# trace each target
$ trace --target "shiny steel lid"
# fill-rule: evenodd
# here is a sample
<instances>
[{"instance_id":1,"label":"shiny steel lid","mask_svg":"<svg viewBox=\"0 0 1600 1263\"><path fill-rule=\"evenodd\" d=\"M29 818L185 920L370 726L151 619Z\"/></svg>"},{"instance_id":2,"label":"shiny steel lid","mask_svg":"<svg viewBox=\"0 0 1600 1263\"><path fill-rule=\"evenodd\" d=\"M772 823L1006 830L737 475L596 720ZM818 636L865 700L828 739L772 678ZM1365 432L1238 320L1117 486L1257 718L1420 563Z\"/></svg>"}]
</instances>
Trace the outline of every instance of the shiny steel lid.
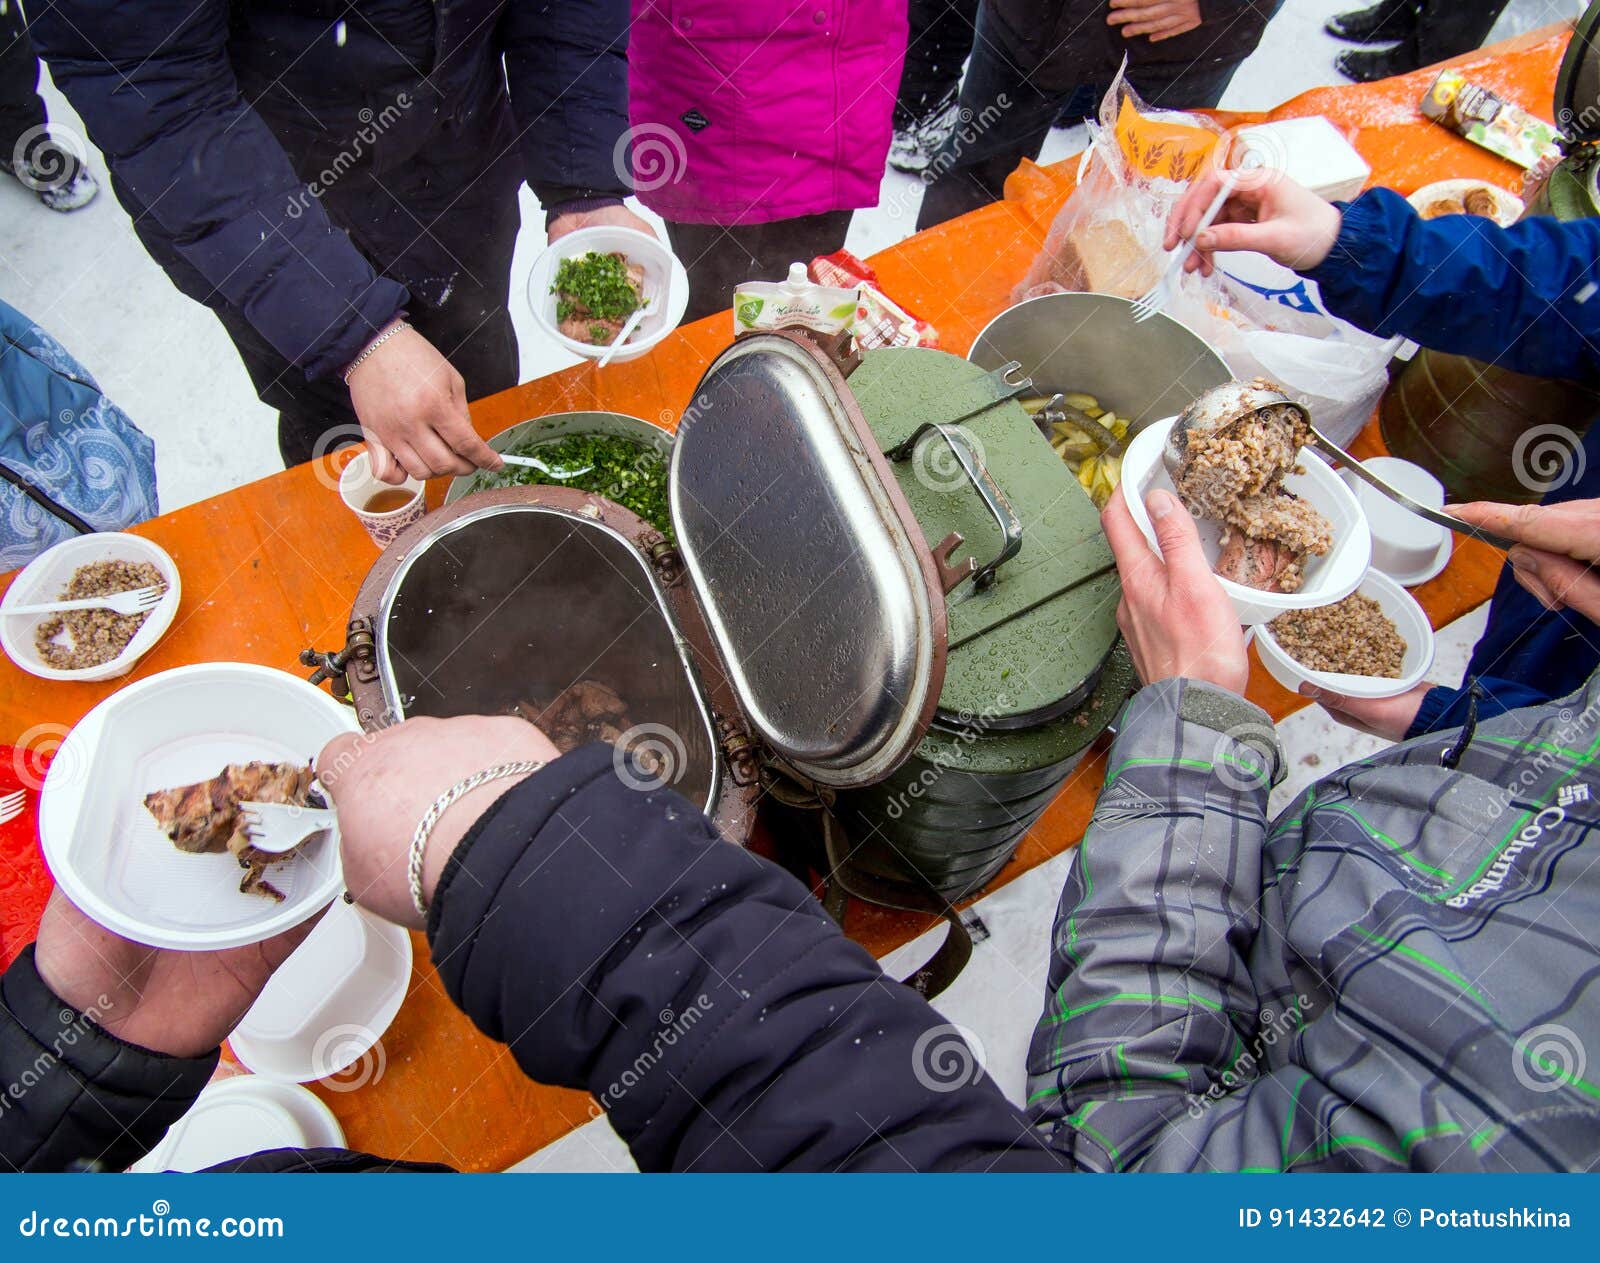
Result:
<instances>
[{"instance_id":1,"label":"shiny steel lid","mask_svg":"<svg viewBox=\"0 0 1600 1263\"><path fill-rule=\"evenodd\" d=\"M797 335L773 334L744 337L711 363L680 423L670 479L670 505L681 554L722 663L752 729L778 758L820 783L844 788L878 781L908 757L926 730L942 687L945 659L945 606L939 579L925 541L837 368L818 347Z\"/></svg>"}]
</instances>

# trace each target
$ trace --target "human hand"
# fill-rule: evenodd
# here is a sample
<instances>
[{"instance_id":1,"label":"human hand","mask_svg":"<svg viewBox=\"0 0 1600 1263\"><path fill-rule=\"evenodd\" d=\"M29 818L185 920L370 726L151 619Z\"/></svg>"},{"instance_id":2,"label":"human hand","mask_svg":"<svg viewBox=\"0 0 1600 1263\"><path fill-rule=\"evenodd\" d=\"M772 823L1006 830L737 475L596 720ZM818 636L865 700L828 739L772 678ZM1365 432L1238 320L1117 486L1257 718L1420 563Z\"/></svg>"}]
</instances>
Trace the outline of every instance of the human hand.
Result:
<instances>
[{"instance_id":1,"label":"human hand","mask_svg":"<svg viewBox=\"0 0 1600 1263\"><path fill-rule=\"evenodd\" d=\"M1147 35L1152 42L1158 42L1193 30L1201 24L1200 0L1109 0L1108 24L1123 27L1122 34L1125 40Z\"/></svg>"},{"instance_id":2,"label":"human hand","mask_svg":"<svg viewBox=\"0 0 1600 1263\"><path fill-rule=\"evenodd\" d=\"M406 327L393 334L350 374L348 385L353 406L367 441L374 476L387 483L400 484L408 475L417 478L471 473L475 468L498 469L502 464L499 455L478 436L470 421L463 378L442 354L414 329Z\"/></svg>"},{"instance_id":3,"label":"human hand","mask_svg":"<svg viewBox=\"0 0 1600 1263\"><path fill-rule=\"evenodd\" d=\"M1152 492L1146 502L1162 554L1151 551L1128 509L1120 486L1101 515L1123 586L1116 617L1143 683L1177 677L1206 681L1242 694L1249 675L1243 632L1234 609L1205 558L1193 518L1176 497L1165 490Z\"/></svg>"},{"instance_id":4,"label":"human hand","mask_svg":"<svg viewBox=\"0 0 1600 1263\"><path fill-rule=\"evenodd\" d=\"M1338 721L1354 729L1395 742L1402 740L1415 720L1424 698L1433 685L1424 682L1397 696L1382 698L1352 698L1306 684L1300 686L1300 693L1315 700Z\"/></svg>"},{"instance_id":5,"label":"human hand","mask_svg":"<svg viewBox=\"0 0 1600 1263\"><path fill-rule=\"evenodd\" d=\"M557 215L547 226L547 243L552 244L561 238L582 228L605 225L632 229L653 236L657 235L649 222L631 211L625 205L617 204L586 211L570 212Z\"/></svg>"},{"instance_id":6,"label":"human hand","mask_svg":"<svg viewBox=\"0 0 1600 1263\"><path fill-rule=\"evenodd\" d=\"M58 888L44 911L34 957L42 980L62 1002L120 1040L175 1057L196 1057L212 1051L232 1032L276 970L313 929L321 914L262 943L216 951L179 951L154 948L126 940L89 919Z\"/></svg>"},{"instance_id":7,"label":"human hand","mask_svg":"<svg viewBox=\"0 0 1600 1263\"><path fill-rule=\"evenodd\" d=\"M1335 207L1280 173L1260 172L1248 179L1240 179L1211 226L1198 234L1195 250L1185 262L1185 271L1212 274L1215 252L1250 251L1264 254L1284 266L1300 272L1314 268L1329 256L1338 238L1343 218ZM1221 187L1223 174L1208 164L1190 185L1169 216L1163 247L1170 250L1192 235Z\"/></svg>"},{"instance_id":8,"label":"human hand","mask_svg":"<svg viewBox=\"0 0 1600 1263\"><path fill-rule=\"evenodd\" d=\"M423 923L411 899L408 872L409 848L416 827L436 799L465 778L496 765L529 760L549 763L560 755L541 730L517 717L462 716L448 719L416 718L371 734L341 734L326 745L316 759L317 776L337 809L345 885L356 902L389 921L419 929ZM478 787L448 807L433 830L424 856L423 887L428 903L451 853L479 816L525 777L506 777Z\"/></svg>"},{"instance_id":9,"label":"human hand","mask_svg":"<svg viewBox=\"0 0 1600 1263\"><path fill-rule=\"evenodd\" d=\"M1510 505L1482 502L1446 506L1445 511L1473 525L1519 541L1507 554L1515 579L1548 609L1570 608L1593 620L1600 620L1600 577L1591 565L1600 558L1600 498L1545 505Z\"/></svg>"}]
</instances>

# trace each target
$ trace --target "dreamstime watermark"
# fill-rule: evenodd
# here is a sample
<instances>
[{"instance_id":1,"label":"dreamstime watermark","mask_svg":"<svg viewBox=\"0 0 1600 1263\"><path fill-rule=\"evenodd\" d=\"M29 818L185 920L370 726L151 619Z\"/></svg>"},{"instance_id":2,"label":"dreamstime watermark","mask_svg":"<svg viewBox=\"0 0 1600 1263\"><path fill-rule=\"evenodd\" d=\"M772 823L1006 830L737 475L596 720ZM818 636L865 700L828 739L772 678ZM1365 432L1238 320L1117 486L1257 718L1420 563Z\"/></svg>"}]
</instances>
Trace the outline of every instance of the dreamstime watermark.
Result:
<instances>
[{"instance_id":1,"label":"dreamstime watermark","mask_svg":"<svg viewBox=\"0 0 1600 1263\"><path fill-rule=\"evenodd\" d=\"M952 713L947 734L962 747L975 744L989 733L1000 715L1009 713L1016 706L1016 699L1003 689L995 697L991 705L980 711L958 710ZM942 778L946 769L944 765L925 764L920 772L888 798L883 813L891 820L900 820L915 802L931 791Z\"/></svg>"},{"instance_id":2,"label":"dreamstime watermark","mask_svg":"<svg viewBox=\"0 0 1600 1263\"><path fill-rule=\"evenodd\" d=\"M1262 748L1277 749L1276 728L1269 722L1246 721L1219 734L1211 756L1212 772L1221 783L1232 791L1243 793L1270 787L1272 769Z\"/></svg>"},{"instance_id":3,"label":"dreamstime watermark","mask_svg":"<svg viewBox=\"0 0 1600 1263\"><path fill-rule=\"evenodd\" d=\"M1586 456L1581 435L1569 428L1555 423L1533 426L1518 436L1511 454L1512 470L1519 483L1530 492L1542 496L1580 480L1586 471Z\"/></svg>"},{"instance_id":4,"label":"dreamstime watermark","mask_svg":"<svg viewBox=\"0 0 1600 1263\"><path fill-rule=\"evenodd\" d=\"M341 491L341 478L347 461L336 459L336 454L349 447L368 442L367 437L359 423L350 422L334 426L320 434L313 445L310 460L314 478L322 487L337 493Z\"/></svg>"},{"instance_id":5,"label":"dreamstime watermark","mask_svg":"<svg viewBox=\"0 0 1600 1263\"><path fill-rule=\"evenodd\" d=\"M67 126L42 124L25 130L14 144L10 160L12 173L23 185L36 193L55 191L67 185L87 162L88 146L84 138Z\"/></svg>"},{"instance_id":6,"label":"dreamstime watermark","mask_svg":"<svg viewBox=\"0 0 1600 1263\"><path fill-rule=\"evenodd\" d=\"M918 482L931 491L942 494L957 493L971 488L974 482L953 446L939 440L936 432L931 432L918 443L911 456L912 470ZM966 447L969 456L980 469L986 467L986 452L982 441L963 425L949 427L954 433L957 441Z\"/></svg>"},{"instance_id":7,"label":"dreamstime watermark","mask_svg":"<svg viewBox=\"0 0 1600 1263\"><path fill-rule=\"evenodd\" d=\"M1237 1058L1203 1093L1191 1097L1188 1112L1190 1119L1200 1119L1211 1106L1221 1101L1256 1076L1268 1050L1281 1040L1290 1038L1306 1025L1312 1002L1307 995L1296 994L1293 1005L1280 1012L1266 1006L1258 1013L1256 1032Z\"/></svg>"},{"instance_id":8,"label":"dreamstime watermark","mask_svg":"<svg viewBox=\"0 0 1600 1263\"><path fill-rule=\"evenodd\" d=\"M1561 1024L1547 1023L1524 1032L1514 1043L1512 1062L1513 1073L1520 1084L1531 1091L1542 1094L1557 1091L1584 1077L1587 1066L1586 1049L1576 1032Z\"/></svg>"},{"instance_id":9,"label":"dreamstime watermark","mask_svg":"<svg viewBox=\"0 0 1600 1263\"><path fill-rule=\"evenodd\" d=\"M1289 163L1289 152L1286 144L1278 133L1264 129L1235 127L1226 130L1209 152L1207 159L1216 173L1234 192L1259 190L1285 178Z\"/></svg>"},{"instance_id":10,"label":"dreamstime watermark","mask_svg":"<svg viewBox=\"0 0 1600 1263\"><path fill-rule=\"evenodd\" d=\"M1508 782L1497 783L1484 814L1489 821L1500 820L1517 800L1534 792L1546 775L1563 759L1560 750L1587 743L1589 735L1600 721L1600 697L1579 711L1566 707L1560 708L1555 714L1556 725L1539 743L1537 748L1523 751Z\"/></svg>"},{"instance_id":11,"label":"dreamstime watermark","mask_svg":"<svg viewBox=\"0 0 1600 1263\"><path fill-rule=\"evenodd\" d=\"M363 107L358 114L359 127L323 169L292 194L286 207L286 213L290 219L297 219L356 166L381 137L412 107L413 101L409 94L402 91L396 95L394 101L376 112L369 107Z\"/></svg>"},{"instance_id":12,"label":"dreamstime watermark","mask_svg":"<svg viewBox=\"0 0 1600 1263\"><path fill-rule=\"evenodd\" d=\"M627 129L618 139L613 148L613 167L618 178L635 192L651 192L682 181L687 171L687 152L682 138L670 127L657 123L646 123Z\"/></svg>"},{"instance_id":13,"label":"dreamstime watermark","mask_svg":"<svg viewBox=\"0 0 1600 1263\"><path fill-rule=\"evenodd\" d=\"M37 1051L32 1060L12 1071L14 1076L0 1090L0 1121L23 1101L32 1090L42 1082L59 1077L58 1068L65 1059L68 1051L80 1042L95 1038L93 1029L114 1005L106 994L99 994L94 1004L79 1012L63 1007L58 1012L59 1030L52 1036L48 1044L35 1044Z\"/></svg>"},{"instance_id":14,"label":"dreamstime watermark","mask_svg":"<svg viewBox=\"0 0 1600 1263\"><path fill-rule=\"evenodd\" d=\"M954 1092L981 1081L985 1073L983 1044L969 1028L952 1023L946 1023L924 1031L919 1035L912 1048L912 1072L918 1083L927 1090L942 1094Z\"/></svg>"},{"instance_id":15,"label":"dreamstime watermark","mask_svg":"<svg viewBox=\"0 0 1600 1263\"><path fill-rule=\"evenodd\" d=\"M267 1238L281 1239L286 1235L285 1222L282 1216L224 1216L218 1219L172 1215L169 1201L158 1197L152 1204L149 1212L133 1216L52 1216L33 1209L17 1223L18 1235L25 1238L86 1239L119 1239L148 1238L169 1239L202 1238L244 1239Z\"/></svg>"},{"instance_id":16,"label":"dreamstime watermark","mask_svg":"<svg viewBox=\"0 0 1600 1263\"><path fill-rule=\"evenodd\" d=\"M67 746L68 726L50 721L33 725L17 737L13 745L12 769L22 788L34 791L42 790L47 776L53 777L58 786L76 783L87 774L90 759L76 746Z\"/></svg>"},{"instance_id":17,"label":"dreamstime watermark","mask_svg":"<svg viewBox=\"0 0 1600 1263\"><path fill-rule=\"evenodd\" d=\"M668 1051L684 1039L716 1007L711 998L702 992L680 1013L668 1008L659 1011L658 1018L659 1027L649 1047L640 1052L629 1066L596 1097L598 1110L609 1110L619 1103L627 1093L646 1079Z\"/></svg>"},{"instance_id":18,"label":"dreamstime watermark","mask_svg":"<svg viewBox=\"0 0 1600 1263\"><path fill-rule=\"evenodd\" d=\"M658 723L645 723L632 726L621 734L613 744L613 766L618 779L632 790L648 792L675 785L683 776L688 766L686 745L681 735L670 726Z\"/></svg>"},{"instance_id":19,"label":"dreamstime watermark","mask_svg":"<svg viewBox=\"0 0 1600 1263\"><path fill-rule=\"evenodd\" d=\"M329 1028L320 1035L313 1045L311 1059L315 1077L331 1090L337 1092L352 1092L381 1082L387 1068L387 1056L382 1042L371 1029L356 1023L342 1023Z\"/></svg>"},{"instance_id":20,"label":"dreamstime watermark","mask_svg":"<svg viewBox=\"0 0 1600 1263\"><path fill-rule=\"evenodd\" d=\"M1015 102L1003 92L996 94L995 100L976 112L964 106L957 111L955 126L944 144L930 159L927 166L916 174L917 183L886 202L883 208L891 221L912 213L912 204L919 192L924 191L940 178L960 164L964 153L970 150L999 123Z\"/></svg>"}]
</instances>

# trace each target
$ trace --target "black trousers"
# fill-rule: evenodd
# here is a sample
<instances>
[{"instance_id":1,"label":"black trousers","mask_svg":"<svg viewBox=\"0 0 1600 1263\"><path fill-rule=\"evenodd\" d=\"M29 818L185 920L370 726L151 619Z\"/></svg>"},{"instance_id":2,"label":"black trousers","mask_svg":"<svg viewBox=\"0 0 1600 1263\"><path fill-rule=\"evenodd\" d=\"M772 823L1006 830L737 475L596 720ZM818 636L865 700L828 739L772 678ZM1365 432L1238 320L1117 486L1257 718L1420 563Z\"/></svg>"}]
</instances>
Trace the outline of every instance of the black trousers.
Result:
<instances>
[{"instance_id":1,"label":"black trousers","mask_svg":"<svg viewBox=\"0 0 1600 1263\"><path fill-rule=\"evenodd\" d=\"M1433 64L1474 50L1483 44L1510 0L1423 0L1414 33L1404 42L1404 50L1417 67Z\"/></svg>"},{"instance_id":2,"label":"black trousers","mask_svg":"<svg viewBox=\"0 0 1600 1263\"><path fill-rule=\"evenodd\" d=\"M961 123L922 175L927 185L917 223L920 231L1000 199L1005 180L1023 159L1036 159L1056 118L1065 112L1082 118L1093 113L1109 84L1086 84L1066 93L1041 93L1000 50L983 12L979 14L977 39L960 95ZM1195 109L1216 106L1241 62L1134 65L1128 79L1148 104L1169 109Z\"/></svg>"},{"instance_id":3,"label":"black trousers","mask_svg":"<svg viewBox=\"0 0 1600 1263\"><path fill-rule=\"evenodd\" d=\"M784 280L793 261L808 263L815 256L835 251L843 247L853 211L841 210L759 224L731 226L670 222L666 224L672 249L684 264L690 280L690 297L683 321L693 321L730 308L735 287L749 280Z\"/></svg>"},{"instance_id":4,"label":"black trousers","mask_svg":"<svg viewBox=\"0 0 1600 1263\"><path fill-rule=\"evenodd\" d=\"M963 65L972 50L979 0L909 0L908 15L909 29L907 49L894 114L894 127L901 130L920 120L960 84Z\"/></svg>"},{"instance_id":5,"label":"black trousers","mask_svg":"<svg viewBox=\"0 0 1600 1263\"><path fill-rule=\"evenodd\" d=\"M18 142L31 130L44 127L47 120L45 105L37 90L39 75L39 61L27 33L25 21L18 0L9 0L0 13L0 162L10 163L14 158L26 159L29 155L16 153Z\"/></svg>"}]
</instances>

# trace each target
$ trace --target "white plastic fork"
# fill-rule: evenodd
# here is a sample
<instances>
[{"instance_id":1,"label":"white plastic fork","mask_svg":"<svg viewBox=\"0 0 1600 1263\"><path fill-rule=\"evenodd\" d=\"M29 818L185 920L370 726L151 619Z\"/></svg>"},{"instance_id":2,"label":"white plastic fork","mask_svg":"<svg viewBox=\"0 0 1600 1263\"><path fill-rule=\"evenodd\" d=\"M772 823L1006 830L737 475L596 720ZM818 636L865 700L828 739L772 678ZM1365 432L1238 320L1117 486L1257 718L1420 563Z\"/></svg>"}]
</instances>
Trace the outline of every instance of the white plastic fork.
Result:
<instances>
[{"instance_id":1,"label":"white plastic fork","mask_svg":"<svg viewBox=\"0 0 1600 1263\"><path fill-rule=\"evenodd\" d=\"M335 813L328 808L248 801L240 801L238 806L244 821L246 835L255 849L270 854L281 854L291 851L315 835L332 829L336 823Z\"/></svg>"},{"instance_id":2,"label":"white plastic fork","mask_svg":"<svg viewBox=\"0 0 1600 1263\"><path fill-rule=\"evenodd\" d=\"M636 308L605 353L598 362L598 367L605 367L617 352L638 327L643 318L653 312L657 300L653 297L647 302Z\"/></svg>"},{"instance_id":3,"label":"white plastic fork","mask_svg":"<svg viewBox=\"0 0 1600 1263\"><path fill-rule=\"evenodd\" d=\"M8 615L47 614L67 611L105 608L121 615L145 613L155 608L164 596L166 589L152 586L97 597L36 604L17 605L0 611Z\"/></svg>"},{"instance_id":4,"label":"white plastic fork","mask_svg":"<svg viewBox=\"0 0 1600 1263\"><path fill-rule=\"evenodd\" d=\"M1199 234L1210 226L1233 190L1232 183L1224 177L1221 187L1192 234L1177 247L1156 285L1133 304L1132 318L1135 323L1142 323L1165 310L1176 293L1182 275L1184 264L1195 249L1195 241Z\"/></svg>"},{"instance_id":5,"label":"white plastic fork","mask_svg":"<svg viewBox=\"0 0 1600 1263\"><path fill-rule=\"evenodd\" d=\"M26 802L26 795L24 790L18 790L0 797L0 825L4 825L17 818L23 813Z\"/></svg>"}]
</instances>

